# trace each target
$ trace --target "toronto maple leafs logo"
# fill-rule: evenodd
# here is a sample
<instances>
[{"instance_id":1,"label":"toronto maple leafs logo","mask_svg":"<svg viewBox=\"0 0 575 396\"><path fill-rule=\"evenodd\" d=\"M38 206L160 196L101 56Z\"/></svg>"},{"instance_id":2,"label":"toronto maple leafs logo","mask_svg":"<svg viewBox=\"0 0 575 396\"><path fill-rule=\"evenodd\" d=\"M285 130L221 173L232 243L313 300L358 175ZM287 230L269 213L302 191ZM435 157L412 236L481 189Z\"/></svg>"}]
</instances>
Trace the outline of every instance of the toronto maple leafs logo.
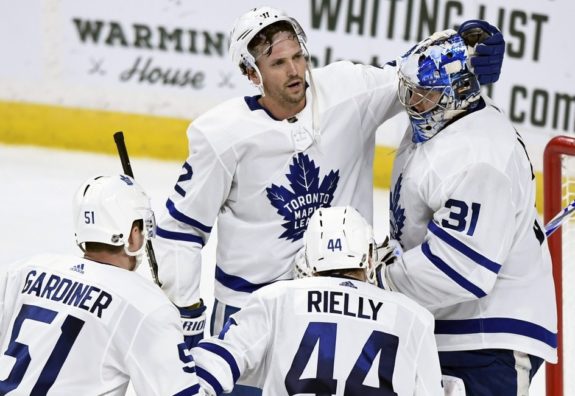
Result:
<instances>
[{"instance_id":1,"label":"toronto maple leafs logo","mask_svg":"<svg viewBox=\"0 0 575 396\"><path fill-rule=\"evenodd\" d=\"M126 183L126 184L130 186L134 184L131 178L128 177L124 175L120 175L120 179Z\"/></svg>"},{"instance_id":2,"label":"toronto maple leafs logo","mask_svg":"<svg viewBox=\"0 0 575 396\"><path fill-rule=\"evenodd\" d=\"M403 174L400 175L395 185L393 190L390 195L390 232L392 239L400 241L405 220L405 209L400 206L399 202L402 182Z\"/></svg>"},{"instance_id":3,"label":"toronto maple leafs logo","mask_svg":"<svg viewBox=\"0 0 575 396\"><path fill-rule=\"evenodd\" d=\"M300 152L293 159L286 176L290 183L291 191L286 187L273 184L271 187L266 188L267 196L273 206L277 209L277 213L287 221L281 225L285 230L279 237L294 241L301 239L306 228L310 217L318 207L330 207L339 179L339 170L329 172L320 183L320 170L308 156Z\"/></svg>"}]
</instances>

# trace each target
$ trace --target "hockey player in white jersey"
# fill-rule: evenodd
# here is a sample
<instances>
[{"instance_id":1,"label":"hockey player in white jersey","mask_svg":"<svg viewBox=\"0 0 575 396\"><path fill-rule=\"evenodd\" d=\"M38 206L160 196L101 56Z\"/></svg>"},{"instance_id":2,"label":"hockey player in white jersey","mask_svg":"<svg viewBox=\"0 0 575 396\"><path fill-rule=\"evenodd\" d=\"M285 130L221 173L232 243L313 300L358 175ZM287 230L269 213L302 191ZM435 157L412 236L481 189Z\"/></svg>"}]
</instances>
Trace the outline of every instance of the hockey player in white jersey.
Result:
<instances>
[{"instance_id":1,"label":"hockey player in white jersey","mask_svg":"<svg viewBox=\"0 0 575 396\"><path fill-rule=\"evenodd\" d=\"M401 143L394 163L390 202L391 236L400 242L404 253L384 270L388 286L409 296L429 309L435 315L435 330L443 373L463 378L468 395L527 395L531 379L543 361L557 362L557 331L554 286L547 243L535 205L535 177L522 139L504 114L481 96L478 81L468 68L469 53L460 36L453 31L445 31L421 42L398 61L400 78L399 95L409 114L412 126Z\"/></svg>"},{"instance_id":2,"label":"hockey player in white jersey","mask_svg":"<svg viewBox=\"0 0 575 396\"><path fill-rule=\"evenodd\" d=\"M274 283L253 293L243 309L231 316L219 336L202 340L192 351L201 383L218 394L230 391L236 381L263 388L263 395L278 396L302 394L351 396L388 395L443 395L438 357L433 332L433 317L428 311L402 294L382 290L373 285L374 279L374 241L371 227L356 210L350 207L331 207L316 210L309 222L304 238L306 262L314 276L308 278Z\"/></svg>"},{"instance_id":3,"label":"hockey player in white jersey","mask_svg":"<svg viewBox=\"0 0 575 396\"><path fill-rule=\"evenodd\" d=\"M192 359L186 351L178 311L157 286L133 271L142 257L147 239L153 236L155 224L148 197L132 178L124 175L90 178L78 191L74 204L74 220L77 243L84 251L84 257L45 254L0 269L0 395L124 395L130 379L137 395L199 395L199 387Z\"/></svg>"},{"instance_id":4,"label":"hockey player in white jersey","mask_svg":"<svg viewBox=\"0 0 575 396\"><path fill-rule=\"evenodd\" d=\"M204 307L198 304L199 294L201 250L209 238L217 218L218 238L215 277L215 302L212 319L212 333L217 334L228 316L243 306L252 292L274 281L292 278L294 256L302 246L302 237L310 217L316 208L334 205L351 205L372 222L373 162L376 129L385 121L402 110L396 95L397 80L395 68L389 65L382 68L342 61L312 71L309 67L305 33L297 21L282 11L269 7L261 7L245 13L237 20L231 33L230 54L233 61L261 93L257 96L237 98L224 102L192 122L188 129L189 156L160 221L156 246L160 280L165 291L187 319L196 318L197 323L190 326L201 331L188 331L190 343L202 336ZM480 45L477 51L490 60L487 67L479 69L484 77L496 79L501 65L503 42L499 33L490 38L492 46Z\"/></svg>"}]
</instances>

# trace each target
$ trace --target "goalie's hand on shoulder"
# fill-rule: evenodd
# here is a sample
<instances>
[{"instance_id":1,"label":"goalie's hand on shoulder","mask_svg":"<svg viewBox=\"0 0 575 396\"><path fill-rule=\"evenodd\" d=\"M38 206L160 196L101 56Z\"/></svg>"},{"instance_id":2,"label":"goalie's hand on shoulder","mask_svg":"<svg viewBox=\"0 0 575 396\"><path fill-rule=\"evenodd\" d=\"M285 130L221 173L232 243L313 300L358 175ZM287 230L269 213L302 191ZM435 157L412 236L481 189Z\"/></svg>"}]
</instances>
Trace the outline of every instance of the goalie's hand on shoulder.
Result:
<instances>
[{"instance_id":1,"label":"goalie's hand on shoulder","mask_svg":"<svg viewBox=\"0 0 575 396\"><path fill-rule=\"evenodd\" d=\"M187 307L177 307L180 313L184 338L187 348L195 347L204 337L204 332L206 320L205 306L202 299L197 303Z\"/></svg>"}]
</instances>

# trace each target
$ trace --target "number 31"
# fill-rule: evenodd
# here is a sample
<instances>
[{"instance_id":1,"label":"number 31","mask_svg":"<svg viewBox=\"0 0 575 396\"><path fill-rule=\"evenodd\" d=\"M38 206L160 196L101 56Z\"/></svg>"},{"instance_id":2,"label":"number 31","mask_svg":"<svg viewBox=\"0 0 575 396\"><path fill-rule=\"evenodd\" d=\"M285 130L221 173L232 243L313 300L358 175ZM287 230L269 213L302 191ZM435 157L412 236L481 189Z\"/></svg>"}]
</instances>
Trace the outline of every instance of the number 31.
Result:
<instances>
[{"instance_id":1,"label":"number 31","mask_svg":"<svg viewBox=\"0 0 575 396\"><path fill-rule=\"evenodd\" d=\"M481 206L479 203L471 202L471 217L469 223L469 228L467 219L469 211L469 208L466 202L449 198L445 204L446 208L451 210L449 214L449 220L443 219L441 223L442 227L452 229L461 232L467 230L466 234L472 236L475 230L479 216Z\"/></svg>"}]
</instances>

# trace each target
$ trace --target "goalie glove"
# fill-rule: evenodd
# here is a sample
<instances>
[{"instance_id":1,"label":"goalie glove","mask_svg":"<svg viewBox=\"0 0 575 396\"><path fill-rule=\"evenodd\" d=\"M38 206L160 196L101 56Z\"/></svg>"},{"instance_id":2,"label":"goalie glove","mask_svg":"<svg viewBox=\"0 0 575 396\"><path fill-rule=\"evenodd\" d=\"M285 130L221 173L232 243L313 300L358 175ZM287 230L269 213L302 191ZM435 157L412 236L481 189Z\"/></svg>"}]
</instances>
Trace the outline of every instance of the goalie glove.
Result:
<instances>
[{"instance_id":1,"label":"goalie glove","mask_svg":"<svg viewBox=\"0 0 575 396\"><path fill-rule=\"evenodd\" d=\"M206 307L203 303L202 298L201 300L197 303L188 307L178 307L182 323L184 337L184 341L188 349L195 347L204 336L204 331L206 319L206 315L205 313Z\"/></svg>"},{"instance_id":2,"label":"goalie glove","mask_svg":"<svg viewBox=\"0 0 575 396\"><path fill-rule=\"evenodd\" d=\"M392 290L397 290L395 286L387 274L386 268L399 260L403 252L400 243L396 240L391 240L387 236L383 243L376 246L377 258L375 268L376 285L381 288L389 291Z\"/></svg>"},{"instance_id":3,"label":"goalie glove","mask_svg":"<svg viewBox=\"0 0 575 396\"><path fill-rule=\"evenodd\" d=\"M496 82L500 75L505 49L505 41L501 32L494 26L483 20L470 20L463 23L458 29L458 33L467 45L469 49L471 70L477 76L478 80L481 85L490 84Z\"/></svg>"}]
</instances>

